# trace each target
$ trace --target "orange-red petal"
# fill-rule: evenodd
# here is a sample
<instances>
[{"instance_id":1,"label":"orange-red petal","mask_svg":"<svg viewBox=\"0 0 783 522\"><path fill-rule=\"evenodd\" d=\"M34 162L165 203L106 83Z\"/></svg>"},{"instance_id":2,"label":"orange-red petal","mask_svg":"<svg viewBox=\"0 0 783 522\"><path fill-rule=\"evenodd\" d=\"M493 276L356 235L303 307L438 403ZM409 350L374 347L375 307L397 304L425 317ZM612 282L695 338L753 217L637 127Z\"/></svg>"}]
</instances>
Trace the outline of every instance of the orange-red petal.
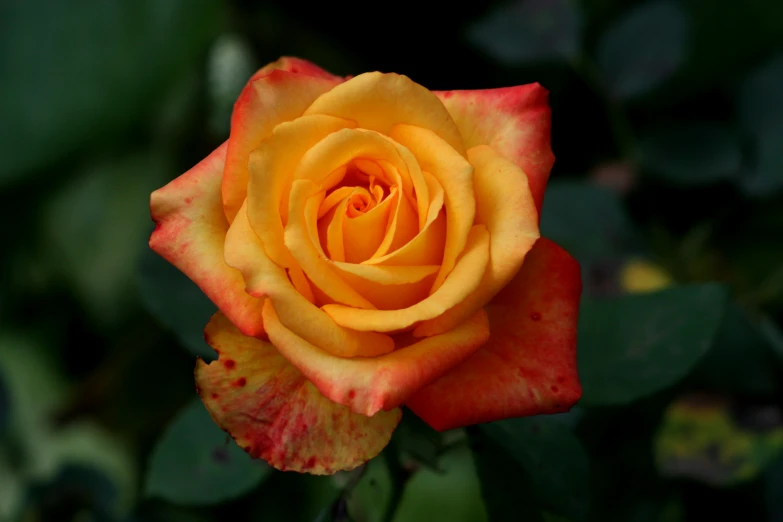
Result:
<instances>
[{"instance_id":1,"label":"orange-red petal","mask_svg":"<svg viewBox=\"0 0 783 522\"><path fill-rule=\"evenodd\" d=\"M371 417L355 413L345 406L333 402L326 398L268 342L242 335L224 315L217 313L205 329L205 339L219 354L219 359L208 364L199 359L195 373L199 394L215 422L233 437L239 446L253 456L261 458L277 469L320 474L328 474L357 467L378 454L387 444L401 417L401 410L382 411Z\"/></svg>"},{"instance_id":2,"label":"orange-red petal","mask_svg":"<svg viewBox=\"0 0 783 522\"><path fill-rule=\"evenodd\" d=\"M261 311L263 300L248 295L245 291L245 283L240 272L224 263L224 242L229 225L223 212L220 187L227 146L226 142L194 167L151 195L151 215L157 225L149 240L150 247L194 281L215 304L243 333L253 336L264 335Z\"/></svg>"},{"instance_id":3,"label":"orange-red petal","mask_svg":"<svg viewBox=\"0 0 783 522\"><path fill-rule=\"evenodd\" d=\"M413 342L390 353L374 357L357 357L351 358L337 357L302 338L281 323L276 310L278 304L268 300L264 308L264 317L270 340L282 355L302 372L318 389L323 395L334 401L349 407L355 412L371 416L382 410L389 410L402 404L417 390L442 375L476 351L487 339L490 333L486 313L482 310L450 332Z\"/></svg>"},{"instance_id":4,"label":"orange-red petal","mask_svg":"<svg viewBox=\"0 0 783 522\"><path fill-rule=\"evenodd\" d=\"M344 79L334 75L326 71L313 63L306 60L294 57L283 56L276 61L268 64L256 72L251 79L251 81L267 75L276 69L288 72L314 76L330 80L334 82L340 82Z\"/></svg>"},{"instance_id":5,"label":"orange-red petal","mask_svg":"<svg viewBox=\"0 0 783 522\"><path fill-rule=\"evenodd\" d=\"M265 75L254 75L240 94L234 106L231 122L231 128L222 188L222 194L225 212L229 222L233 220L246 197L249 176L248 165L250 152L259 146L263 139L269 136L278 124L295 119L305 111L315 99L339 83L339 79L331 79L320 76L294 73L279 69L274 69Z\"/></svg>"},{"instance_id":6,"label":"orange-red petal","mask_svg":"<svg viewBox=\"0 0 783 522\"><path fill-rule=\"evenodd\" d=\"M567 411L581 397L581 387L578 380L576 362L577 321L581 284L579 264L553 242L541 237L527 256L522 268L511 282L493 300L486 308L490 321L490 339L485 345L457 367L436 381L417 392L406 404L419 416L436 429L443 430L507 418Z\"/></svg>"},{"instance_id":7,"label":"orange-red petal","mask_svg":"<svg viewBox=\"0 0 783 522\"><path fill-rule=\"evenodd\" d=\"M539 215L542 207L545 188L554 159L550 144L551 121L547 90L537 83L513 87L481 90L445 91L436 92L456 123L464 140L466 149L481 145L488 145L520 167L527 176Z\"/></svg>"}]
</instances>

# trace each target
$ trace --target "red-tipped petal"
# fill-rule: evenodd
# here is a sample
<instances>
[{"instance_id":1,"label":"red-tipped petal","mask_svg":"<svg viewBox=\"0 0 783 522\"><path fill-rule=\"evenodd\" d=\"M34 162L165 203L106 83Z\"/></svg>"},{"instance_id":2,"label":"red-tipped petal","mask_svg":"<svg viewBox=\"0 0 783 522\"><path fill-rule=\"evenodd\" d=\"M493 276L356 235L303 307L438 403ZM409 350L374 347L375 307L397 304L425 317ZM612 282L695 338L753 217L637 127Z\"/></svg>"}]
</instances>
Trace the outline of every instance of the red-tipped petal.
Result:
<instances>
[{"instance_id":1,"label":"red-tipped petal","mask_svg":"<svg viewBox=\"0 0 783 522\"><path fill-rule=\"evenodd\" d=\"M387 444L401 417L401 410L382 411L371 417L358 414L323 397L314 386L269 343L243 335L219 312L212 319L205 330L206 341L219 352L219 359L208 364L199 359L195 373L200 396L216 423L233 437L239 446L253 456L261 458L277 469L320 474L331 474L341 470L350 470L376 456Z\"/></svg>"},{"instance_id":2,"label":"red-tipped petal","mask_svg":"<svg viewBox=\"0 0 783 522\"><path fill-rule=\"evenodd\" d=\"M252 297L245 292L245 283L240 272L224 262L224 242L229 225L223 212L220 189L227 146L225 142L194 167L151 195L151 215L157 226L149 241L150 247L195 282L223 313L247 335L256 336L264 335L262 316L263 300Z\"/></svg>"},{"instance_id":3,"label":"red-tipped petal","mask_svg":"<svg viewBox=\"0 0 783 522\"><path fill-rule=\"evenodd\" d=\"M548 103L548 91L539 84L534 83L515 87L480 90L461 90L436 92L456 123L468 149L480 145L488 145L520 167L527 177L540 216L546 184L555 159L550 146L550 109Z\"/></svg>"},{"instance_id":4,"label":"red-tipped petal","mask_svg":"<svg viewBox=\"0 0 783 522\"><path fill-rule=\"evenodd\" d=\"M342 80L338 77L292 72L278 68L266 69L275 64L271 64L255 74L247 84L235 103L231 121L231 128L222 189L225 212L229 222L233 220L246 197L249 176L248 165L250 152L259 146L262 141L269 136L278 124L297 118L322 94L330 90ZM291 62L284 62L290 66Z\"/></svg>"},{"instance_id":5,"label":"red-tipped petal","mask_svg":"<svg viewBox=\"0 0 783 522\"><path fill-rule=\"evenodd\" d=\"M336 82L340 82L344 79L332 74L309 61L304 59L293 57L284 56L274 62L272 62L260 69L251 77L251 81L267 75L276 69L288 72L308 75L326 79Z\"/></svg>"},{"instance_id":6,"label":"red-tipped petal","mask_svg":"<svg viewBox=\"0 0 783 522\"><path fill-rule=\"evenodd\" d=\"M435 429L442 430L507 418L567 411L581 397L581 387L578 380L576 362L577 321L581 284L579 264L553 242L541 237L528 254L520 271L486 308L490 321L490 340L459 366L414 395L406 404Z\"/></svg>"}]
</instances>

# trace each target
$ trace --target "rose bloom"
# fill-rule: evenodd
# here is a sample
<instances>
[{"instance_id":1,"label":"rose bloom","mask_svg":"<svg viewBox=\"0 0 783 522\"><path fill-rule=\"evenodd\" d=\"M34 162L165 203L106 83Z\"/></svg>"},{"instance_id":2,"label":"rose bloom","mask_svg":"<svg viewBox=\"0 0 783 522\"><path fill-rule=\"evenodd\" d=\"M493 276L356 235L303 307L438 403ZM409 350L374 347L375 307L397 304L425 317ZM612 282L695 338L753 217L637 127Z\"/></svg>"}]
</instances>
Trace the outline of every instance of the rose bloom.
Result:
<instances>
[{"instance_id":1,"label":"rose bloom","mask_svg":"<svg viewBox=\"0 0 783 522\"><path fill-rule=\"evenodd\" d=\"M351 469L376 456L387 444L406 406L438 431L517 416L567 411L582 395L576 372L576 325L581 283L579 265L556 244L539 236L539 218L546 183L554 158L550 148L550 115L546 90L537 84L489 90L432 92L402 75L373 72L346 79L332 75L303 59L283 58L259 70L248 82L235 104L229 139L193 168L151 195L151 208L156 227L149 246L192 279L219 308L205 329L205 338L218 354L216 362L198 361L195 374L199 394L216 423L252 456L264 459L275 468L321 474Z\"/></svg>"}]
</instances>

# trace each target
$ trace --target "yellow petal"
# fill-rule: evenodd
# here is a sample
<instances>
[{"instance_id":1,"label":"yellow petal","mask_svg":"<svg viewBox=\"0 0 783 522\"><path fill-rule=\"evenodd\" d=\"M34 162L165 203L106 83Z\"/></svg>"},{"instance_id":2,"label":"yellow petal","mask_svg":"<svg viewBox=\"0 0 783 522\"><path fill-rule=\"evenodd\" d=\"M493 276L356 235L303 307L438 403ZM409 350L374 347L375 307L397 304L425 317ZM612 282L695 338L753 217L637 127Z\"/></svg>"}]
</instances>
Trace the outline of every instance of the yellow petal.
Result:
<instances>
[{"instance_id":1,"label":"yellow petal","mask_svg":"<svg viewBox=\"0 0 783 522\"><path fill-rule=\"evenodd\" d=\"M369 212L354 218L341 220L344 239L345 251L344 261L351 263L360 263L370 258L379 248L385 236L390 217L392 207L396 212L398 192L397 187L392 187L389 195ZM336 261L341 260L331 258Z\"/></svg>"},{"instance_id":2,"label":"yellow petal","mask_svg":"<svg viewBox=\"0 0 783 522\"><path fill-rule=\"evenodd\" d=\"M373 358L342 358L333 356L315 344L295 334L280 321L276 304L269 302L264 307L263 316L271 341L282 355L301 371L318 389L327 398L349 407L352 411L367 415L373 415L380 411L395 408L407 400L415 392L439 377L474 353L489 337L489 327L486 313L481 309L470 319L451 331L441 335L424 339L385 355Z\"/></svg>"},{"instance_id":3,"label":"yellow petal","mask_svg":"<svg viewBox=\"0 0 783 522\"><path fill-rule=\"evenodd\" d=\"M266 297L274 303L283 324L309 341L317 342L319 346L333 354L343 357L371 357L390 352L394 349L394 342L388 335L372 332L357 332L339 326L327 315L296 290L288 278L284 269L275 264L267 255L261 242L250 227L244 205L229 229L225 239L225 260L228 265L239 270L245 280L247 294L258 297Z\"/></svg>"},{"instance_id":4,"label":"yellow petal","mask_svg":"<svg viewBox=\"0 0 783 522\"><path fill-rule=\"evenodd\" d=\"M470 230L467 244L454 269L440 288L425 299L414 305L404 309L394 310L370 310L353 308L336 304L325 305L322 309L333 318L336 323L345 327L361 331L392 332L403 330L419 322L439 316L459 303L476 290L488 265L490 236L485 226L477 225Z\"/></svg>"},{"instance_id":5,"label":"yellow petal","mask_svg":"<svg viewBox=\"0 0 783 522\"><path fill-rule=\"evenodd\" d=\"M444 204L444 191L438 180L428 172L424 171L422 172L428 186L428 192L430 196L430 200L427 209L425 226L435 220L438 216Z\"/></svg>"},{"instance_id":6,"label":"yellow petal","mask_svg":"<svg viewBox=\"0 0 783 522\"><path fill-rule=\"evenodd\" d=\"M328 256L330 260L337 261L345 261L345 252L344 229L343 225L346 215L346 210L348 203L348 198L345 198L338 206L323 219L319 220L319 241L323 242L322 239L325 233Z\"/></svg>"},{"instance_id":7,"label":"yellow petal","mask_svg":"<svg viewBox=\"0 0 783 522\"><path fill-rule=\"evenodd\" d=\"M395 211L389 215L390 219L386 227L384 236L379 246L370 259L381 257L389 253L393 252L407 244L412 239L416 236L418 228L418 219L416 211L409 199L400 191L396 200Z\"/></svg>"},{"instance_id":8,"label":"yellow petal","mask_svg":"<svg viewBox=\"0 0 783 522\"><path fill-rule=\"evenodd\" d=\"M151 194L151 215L157 226L149 241L150 247L194 281L215 304L223 312L247 335L264 335L261 315L262 301L246 294L244 290L245 284L240 273L226 264L223 259L224 242L229 225L224 215L220 189L227 147L226 142L189 171Z\"/></svg>"},{"instance_id":9,"label":"yellow petal","mask_svg":"<svg viewBox=\"0 0 783 522\"><path fill-rule=\"evenodd\" d=\"M237 444L252 456L262 458L274 468L322 475L355 468L378 454L387 444L401 417L400 409L380 412L371 417L355 413L348 408L326 398L268 342L242 335L223 315L217 313L204 330L207 341L219 354L219 359L208 364L201 360L197 362L195 374L199 394L215 422L233 437Z\"/></svg>"},{"instance_id":10,"label":"yellow petal","mask_svg":"<svg viewBox=\"0 0 783 522\"><path fill-rule=\"evenodd\" d=\"M490 237L490 261L489 266L477 290L466 299L440 317L419 325L413 333L417 336L428 336L447 331L490 301L514 276L522 265L524 258L539 237L537 210L526 177L519 167L501 156L488 146L478 146L468 150L470 162L475 166L474 179L476 198L476 222L486 224Z\"/></svg>"},{"instance_id":11,"label":"yellow petal","mask_svg":"<svg viewBox=\"0 0 783 522\"><path fill-rule=\"evenodd\" d=\"M388 135L394 125L402 122L430 129L437 134L462 155L466 154L458 128L440 100L430 91L402 75L373 72L359 75L343 83L321 96L307 109L306 114L326 114L356 121L361 128L372 130Z\"/></svg>"},{"instance_id":12,"label":"yellow petal","mask_svg":"<svg viewBox=\"0 0 783 522\"><path fill-rule=\"evenodd\" d=\"M278 124L298 118L318 96L328 91L340 81L336 78L320 77L294 73L276 69L263 76L254 76L245 87L236 101L231 121L231 129L223 178L222 191L223 202L227 218L230 223L246 198L249 178L248 163L250 152L259 146L263 140L269 136Z\"/></svg>"},{"instance_id":13,"label":"yellow petal","mask_svg":"<svg viewBox=\"0 0 783 522\"><path fill-rule=\"evenodd\" d=\"M409 307L429 296L429 290L440 267L436 265L424 266L377 266L335 262L334 266L339 272L342 279L380 310L395 310Z\"/></svg>"},{"instance_id":14,"label":"yellow petal","mask_svg":"<svg viewBox=\"0 0 783 522\"><path fill-rule=\"evenodd\" d=\"M283 223L280 212L281 203L285 193L286 197L293 178L293 174L303 155L326 136L341 129L352 127L354 123L347 120L320 115L297 118L297 120L278 125L271 136L264 140L250 156L249 167L251 175L248 187L247 213L252 227L264 243L265 249L274 262L281 266L288 267L294 264L284 242Z\"/></svg>"},{"instance_id":15,"label":"yellow petal","mask_svg":"<svg viewBox=\"0 0 783 522\"><path fill-rule=\"evenodd\" d=\"M392 138L409 149L417 158L422 168L436 178L443 189L445 196L447 227L442 267L433 285L433 291L437 290L454 267L457 258L465 247L468 234L474 222L475 206L473 183L473 167L446 142L430 130L410 125L401 124L394 127L391 132Z\"/></svg>"},{"instance_id":16,"label":"yellow petal","mask_svg":"<svg viewBox=\"0 0 783 522\"><path fill-rule=\"evenodd\" d=\"M285 242L291 254L312 283L321 289L330 299L348 306L363 308L373 308L375 307L338 276L325 256L319 254L320 243L316 246L307 230L306 221L306 206L308 199L323 192L316 184L307 179L295 180L291 191L289 220L285 230ZM316 213L318 207L314 206Z\"/></svg>"}]
</instances>

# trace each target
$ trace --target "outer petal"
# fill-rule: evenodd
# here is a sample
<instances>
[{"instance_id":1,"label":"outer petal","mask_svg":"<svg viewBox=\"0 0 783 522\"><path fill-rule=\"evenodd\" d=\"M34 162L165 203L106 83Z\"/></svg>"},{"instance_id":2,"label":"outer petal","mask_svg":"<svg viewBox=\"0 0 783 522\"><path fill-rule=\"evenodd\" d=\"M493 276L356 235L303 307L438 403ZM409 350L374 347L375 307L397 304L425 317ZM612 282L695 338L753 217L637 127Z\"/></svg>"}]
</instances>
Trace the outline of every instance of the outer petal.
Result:
<instances>
[{"instance_id":1,"label":"outer petal","mask_svg":"<svg viewBox=\"0 0 783 522\"><path fill-rule=\"evenodd\" d=\"M578 263L553 242L541 237L527 257L523 267L512 281L486 308L490 321L491 336L487 344L449 373L417 392L406 404L436 430L446 430L462 426L514 417L567 411L581 397L581 387L578 381L576 363L576 331L581 281Z\"/></svg>"},{"instance_id":2,"label":"outer petal","mask_svg":"<svg viewBox=\"0 0 783 522\"><path fill-rule=\"evenodd\" d=\"M343 81L343 78L334 75L328 72L309 61L300 58L283 56L276 61L268 64L256 72L251 79L251 81L267 75L276 69L288 72L308 75L330 80L337 83Z\"/></svg>"},{"instance_id":3,"label":"outer petal","mask_svg":"<svg viewBox=\"0 0 783 522\"><path fill-rule=\"evenodd\" d=\"M245 283L240 272L225 263L223 257L225 237L229 226L223 212L220 188L227 147L226 142L188 171L151 195L151 215L157 226L149 241L150 247L193 280L216 305L246 335L259 336L264 334L261 312L263 301L244 293Z\"/></svg>"},{"instance_id":4,"label":"outer petal","mask_svg":"<svg viewBox=\"0 0 783 522\"><path fill-rule=\"evenodd\" d=\"M356 121L359 127L380 132L386 136L395 124L406 123L430 129L437 134L457 151L464 156L466 150L457 127L442 104L432 92L403 75L372 72L359 75L345 82L317 100L307 109L306 114L326 114Z\"/></svg>"},{"instance_id":5,"label":"outer petal","mask_svg":"<svg viewBox=\"0 0 783 522\"><path fill-rule=\"evenodd\" d=\"M526 177L517 166L487 146L478 146L468 150L469 159L475 168L476 222L487 225L490 236L490 263L476 291L440 316L419 325L413 333L417 336L428 336L444 332L452 328L486 304L511 280L521 267L525 256L539 237L538 217Z\"/></svg>"},{"instance_id":6,"label":"outer petal","mask_svg":"<svg viewBox=\"0 0 783 522\"><path fill-rule=\"evenodd\" d=\"M317 474L328 474L357 467L378 454L387 444L401 417L400 409L396 409L369 417L356 413L323 397L314 386L269 343L242 335L224 315L217 313L204 330L207 341L220 355L218 360L208 364L199 359L196 368L196 379L200 396L216 423L233 437L239 446L253 456L262 458L275 468Z\"/></svg>"},{"instance_id":7,"label":"outer petal","mask_svg":"<svg viewBox=\"0 0 783 522\"><path fill-rule=\"evenodd\" d=\"M528 177L531 190L540 215L547 180L554 161L550 145L550 110L548 104L548 91L537 83L498 89L435 92L437 96L441 99L459 128L467 148L483 145L488 145L520 167Z\"/></svg>"},{"instance_id":8,"label":"outer petal","mask_svg":"<svg viewBox=\"0 0 783 522\"><path fill-rule=\"evenodd\" d=\"M280 322L276 310L278 304L268 300L264 308L264 316L271 341L279 351L311 381L323 395L334 401L349 407L355 412L371 416L382 410L389 410L398 406L409 398L411 394L440 376L472 354L486 341L490 334L486 313L481 309L466 322L446 334L427 338L378 357L368 358L359 357L349 358L337 357L298 336Z\"/></svg>"},{"instance_id":9,"label":"outer petal","mask_svg":"<svg viewBox=\"0 0 783 522\"><path fill-rule=\"evenodd\" d=\"M225 212L229 222L233 220L246 197L249 174L248 169L249 154L253 149L257 148L263 139L269 136L276 125L299 117L316 98L329 90L340 81L332 79L274 69L265 76L259 76L260 71L248 82L234 105L222 190Z\"/></svg>"}]
</instances>

